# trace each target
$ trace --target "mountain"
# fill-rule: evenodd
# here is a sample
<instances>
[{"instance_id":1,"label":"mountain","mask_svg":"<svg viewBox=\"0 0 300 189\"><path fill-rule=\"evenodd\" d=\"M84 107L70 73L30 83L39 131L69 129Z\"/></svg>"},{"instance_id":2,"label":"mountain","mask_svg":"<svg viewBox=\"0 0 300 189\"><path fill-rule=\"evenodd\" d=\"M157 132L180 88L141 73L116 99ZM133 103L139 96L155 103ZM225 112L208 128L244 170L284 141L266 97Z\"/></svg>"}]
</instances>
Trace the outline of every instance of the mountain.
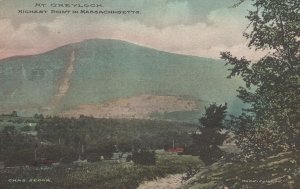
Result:
<instances>
[{"instance_id":1,"label":"mountain","mask_svg":"<svg viewBox=\"0 0 300 189\"><path fill-rule=\"evenodd\" d=\"M115 112L114 107L118 107L116 111L122 111L122 107L130 112L131 117L157 117L171 119L179 114L184 113L183 119L197 113L197 117L207 103L214 102L221 103L228 102L231 112L238 112L241 108L241 103L236 97L236 88L242 84L240 79L226 79L228 72L222 61L218 60L174 54L160 51L117 40L101 39L93 39L64 46L42 54L37 55L14 57L0 60L0 112L5 113L15 110L23 114L36 113L75 115L82 113L88 113L97 115L97 111L106 105L111 114L102 111L98 116L108 117ZM136 99L144 103L142 108L151 108L146 111L147 115L139 116L141 109L137 103L133 103ZM162 104L162 100L174 105ZM165 108L162 106L170 106ZM122 113L118 117L122 117Z\"/></svg>"}]
</instances>

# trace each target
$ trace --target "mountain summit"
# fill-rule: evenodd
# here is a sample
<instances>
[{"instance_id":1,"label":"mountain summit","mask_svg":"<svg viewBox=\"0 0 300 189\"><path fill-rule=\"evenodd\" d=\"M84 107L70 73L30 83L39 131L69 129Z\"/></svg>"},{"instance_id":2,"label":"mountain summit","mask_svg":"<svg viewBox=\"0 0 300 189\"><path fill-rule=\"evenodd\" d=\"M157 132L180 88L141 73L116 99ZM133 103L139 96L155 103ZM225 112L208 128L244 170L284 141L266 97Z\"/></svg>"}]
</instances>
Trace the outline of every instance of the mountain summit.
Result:
<instances>
[{"instance_id":1,"label":"mountain summit","mask_svg":"<svg viewBox=\"0 0 300 189\"><path fill-rule=\"evenodd\" d=\"M232 112L239 111L241 104L237 99L235 90L242 82L237 79L226 80L228 73L222 61L211 59L167 53L121 41L104 39L95 39L67 45L42 54L4 59L0 61L0 108L2 113L14 110L25 113L34 113L59 114L65 112L69 115L76 110L76 116L84 108L93 106L102 107L108 103L110 108L119 101L124 105L124 99L131 101L135 99L146 101L150 99L150 104L143 106L151 108L151 104L159 109L152 108L148 115L157 113L161 114L166 108L168 113L180 111L202 111L204 104L211 102L228 103ZM160 104L165 95L166 101L175 105L178 101L180 105L168 106L168 108L153 104L157 98ZM98 115L94 107L90 111L86 110L82 112ZM184 109L181 103L187 104ZM127 104L129 109L134 108Z\"/></svg>"}]
</instances>

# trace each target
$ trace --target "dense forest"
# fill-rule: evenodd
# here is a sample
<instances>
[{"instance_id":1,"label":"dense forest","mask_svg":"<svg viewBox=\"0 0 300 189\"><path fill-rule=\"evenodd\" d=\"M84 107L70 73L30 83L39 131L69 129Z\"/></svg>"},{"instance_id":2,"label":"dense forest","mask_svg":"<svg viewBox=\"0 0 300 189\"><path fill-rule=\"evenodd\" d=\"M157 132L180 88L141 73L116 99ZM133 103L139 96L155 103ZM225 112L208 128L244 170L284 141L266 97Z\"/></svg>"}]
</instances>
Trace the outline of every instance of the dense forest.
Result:
<instances>
[{"instance_id":1,"label":"dense forest","mask_svg":"<svg viewBox=\"0 0 300 189\"><path fill-rule=\"evenodd\" d=\"M178 147L186 149L193 143L191 136L197 129L197 125L184 123L152 120L103 119L95 118L82 115L78 118L69 118L45 116L37 114L31 118L15 115L0 115L2 122L9 125L2 127L0 141L0 162L4 163L5 168L0 170L0 187L19 189L24 187L35 188L80 188L85 187L94 188L136 188L141 182L172 174L183 173L198 170L202 164L197 156L186 155L166 152L169 148ZM126 155L124 161L122 158Z\"/></svg>"},{"instance_id":2,"label":"dense forest","mask_svg":"<svg viewBox=\"0 0 300 189\"><path fill-rule=\"evenodd\" d=\"M192 141L190 134L197 130L197 126L192 124L162 121L148 120L104 119L99 119L91 117L83 116L77 119L71 118L53 117L49 116L45 118L42 115L32 130L36 131L36 137L30 134L30 129L26 132L22 126L19 130L12 125L4 127L1 132L1 144L0 149L2 156L0 159L11 165L18 164L27 164L34 160L34 152L36 149L37 155L37 159L44 158L57 162L61 160L69 162L77 160L80 154L82 159L88 159L93 161L100 160L101 155L108 159L111 157L113 152L131 152L138 149L154 150L157 149L166 149L172 147L174 141L176 146L185 147L191 145ZM22 117L12 117L13 119L22 120Z\"/></svg>"}]
</instances>

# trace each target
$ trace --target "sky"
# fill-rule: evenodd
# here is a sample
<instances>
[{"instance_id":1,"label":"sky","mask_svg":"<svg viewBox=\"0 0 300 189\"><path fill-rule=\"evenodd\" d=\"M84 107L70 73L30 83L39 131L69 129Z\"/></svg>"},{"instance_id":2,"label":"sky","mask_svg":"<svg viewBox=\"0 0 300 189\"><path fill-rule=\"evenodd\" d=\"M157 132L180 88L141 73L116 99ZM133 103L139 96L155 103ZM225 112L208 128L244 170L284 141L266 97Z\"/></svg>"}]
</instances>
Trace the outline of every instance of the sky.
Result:
<instances>
[{"instance_id":1,"label":"sky","mask_svg":"<svg viewBox=\"0 0 300 189\"><path fill-rule=\"evenodd\" d=\"M228 51L237 56L244 56L251 59L256 59L261 54L247 48L247 41L242 34L247 29L248 22L245 17L252 6L246 3L236 8L231 8L238 0L42 0L36 1L26 0L0 0L0 59L15 56L37 54L48 51L67 44L95 38L116 39L164 51L181 54L213 58L220 58L220 51ZM138 11L138 14L73 14L72 10L102 11L106 10L123 11ZM18 13L19 10L25 10L29 11L36 10L47 10L48 12L43 14L35 13ZM60 11L69 11L72 13L51 13L51 10ZM86 7L80 8L79 5L84 6L93 6L95 4L102 7ZM36 6L36 3L45 4L44 7ZM59 3L69 7L57 7Z\"/></svg>"}]
</instances>

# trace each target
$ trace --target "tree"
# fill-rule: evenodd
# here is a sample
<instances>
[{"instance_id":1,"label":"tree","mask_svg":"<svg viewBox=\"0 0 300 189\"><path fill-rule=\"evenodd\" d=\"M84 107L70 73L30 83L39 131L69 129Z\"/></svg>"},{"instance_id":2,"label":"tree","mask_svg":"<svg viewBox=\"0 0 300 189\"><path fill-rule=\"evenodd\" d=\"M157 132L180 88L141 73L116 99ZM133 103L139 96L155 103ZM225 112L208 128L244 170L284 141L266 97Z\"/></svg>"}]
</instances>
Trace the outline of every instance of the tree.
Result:
<instances>
[{"instance_id":1,"label":"tree","mask_svg":"<svg viewBox=\"0 0 300 189\"><path fill-rule=\"evenodd\" d=\"M233 124L238 127L235 131L238 146L243 150L240 156L240 160L247 162L242 169L247 170L244 175L237 175L235 181L250 177L256 180L278 180L281 182L273 183L259 183L261 188L299 188L299 172L298 172L300 160L299 154L300 146L300 73L300 1L296 0L248 0L255 9L250 11L247 17L250 22L249 31L243 34L249 41L248 47L253 49L266 51L266 55L257 61L252 61L248 60L244 57L238 58L232 55L228 52L221 53L221 57L230 65L230 72L229 78L236 76L241 77L245 83L245 87L238 88L239 96L249 107L244 113L233 121ZM241 182L241 186L230 186L233 188L259 188L253 184L249 184ZM282 159L290 159L288 164L282 163ZM253 166L247 166L249 164Z\"/></svg>"},{"instance_id":2,"label":"tree","mask_svg":"<svg viewBox=\"0 0 300 189\"><path fill-rule=\"evenodd\" d=\"M36 115L35 113L33 117L37 119L44 119L44 115L42 114L40 114L36 113Z\"/></svg>"},{"instance_id":3,"label":"tree","mask_svg":"<svg viewBox=\"0 0 300 189\"><path fill-rule=\"evenodd\" d=\"M18 116L17 111L12 111L11 116L13 117L17 117Z\"/></svg>"},{"instance_id":4,"label":"tree","mask_svg":"<svg viewBox=\"0 0 300 189\"><path fill-rule=\"evenodd\" d=\"M4 133L8 135L13 135L17 133L17 131L15 127L16 126L9 125L7 126L5 126L2 131L2 133Z\"/></svg>"},{"instance_id":5,"label":"tree","mask_svg":"<svg viewBox=\"0 0 300 189\"><path fill-rule=\"evenodd\" d=\"M30 126L26 125L20 128L20 130L24 132L27 132L32 130L32 128Z\"/></svg>"},{"instance_id":6,"label":"tree","mask_svg":"<svg viewBox=\"0 0 300 189\"><path fill-rule=\"evenodd\" d=\"M155 152L151 150L146 150L143 149L139 150L135 150L132 155L132 160L135 164L148 165L155 165L156 163L156 157Z\"/></svg>"},{"instance_id":7,"label":"tree","mask_svg":"<svg viewBox=\"0 0 300 189\"><path fill-rule=\"evenodd\" d=\"M205 108L205 112L203 116L199 119L200 125L199 129L202 134L194 134L193 137L195 146L192 148L199 150L199 155L201 160L207 165L209 165L219 160L222 155L222 153L218 146L223 144L224 140L226 139L227 133L223 133L221 132L224 127L224 120L226 116L227 104L223 105L216 105L215 103Z\"/></svg>"},{"instance_id":8,"label":"tree","mask_svg":"<svg viewBox=\"0 0 300 189\"><path fill-rule=\"evenodd\" d=\"M280 151L295 151L300 148L299 138L300 134L300 109L300 20L300 12L299 14L300 2L297 0L249 0L255 9L250 11L247 17L250 22L249 29L251 31L243 34L249 41L248 47L258 50L262 50L268 54L255 62L246 59L245 57L239 58L233 56L228 52L221 52L222 59L226 60L227 65L231 65L229 78L239 76L245 81L246 87L240 87L238 90L240 98L250 106L246 111L248 116L252 117L244 127L243 135L238 142L245 152L244 157L250 157L253 159L261 158L261 156L267 156L272 154L276 154ZM273 148L265 151L260 147L268 146L269 143ZM267 142L263 140L266 135L274 139ZM259 151L264 153L254 153Z\"/></svg>"}]
</instances>

